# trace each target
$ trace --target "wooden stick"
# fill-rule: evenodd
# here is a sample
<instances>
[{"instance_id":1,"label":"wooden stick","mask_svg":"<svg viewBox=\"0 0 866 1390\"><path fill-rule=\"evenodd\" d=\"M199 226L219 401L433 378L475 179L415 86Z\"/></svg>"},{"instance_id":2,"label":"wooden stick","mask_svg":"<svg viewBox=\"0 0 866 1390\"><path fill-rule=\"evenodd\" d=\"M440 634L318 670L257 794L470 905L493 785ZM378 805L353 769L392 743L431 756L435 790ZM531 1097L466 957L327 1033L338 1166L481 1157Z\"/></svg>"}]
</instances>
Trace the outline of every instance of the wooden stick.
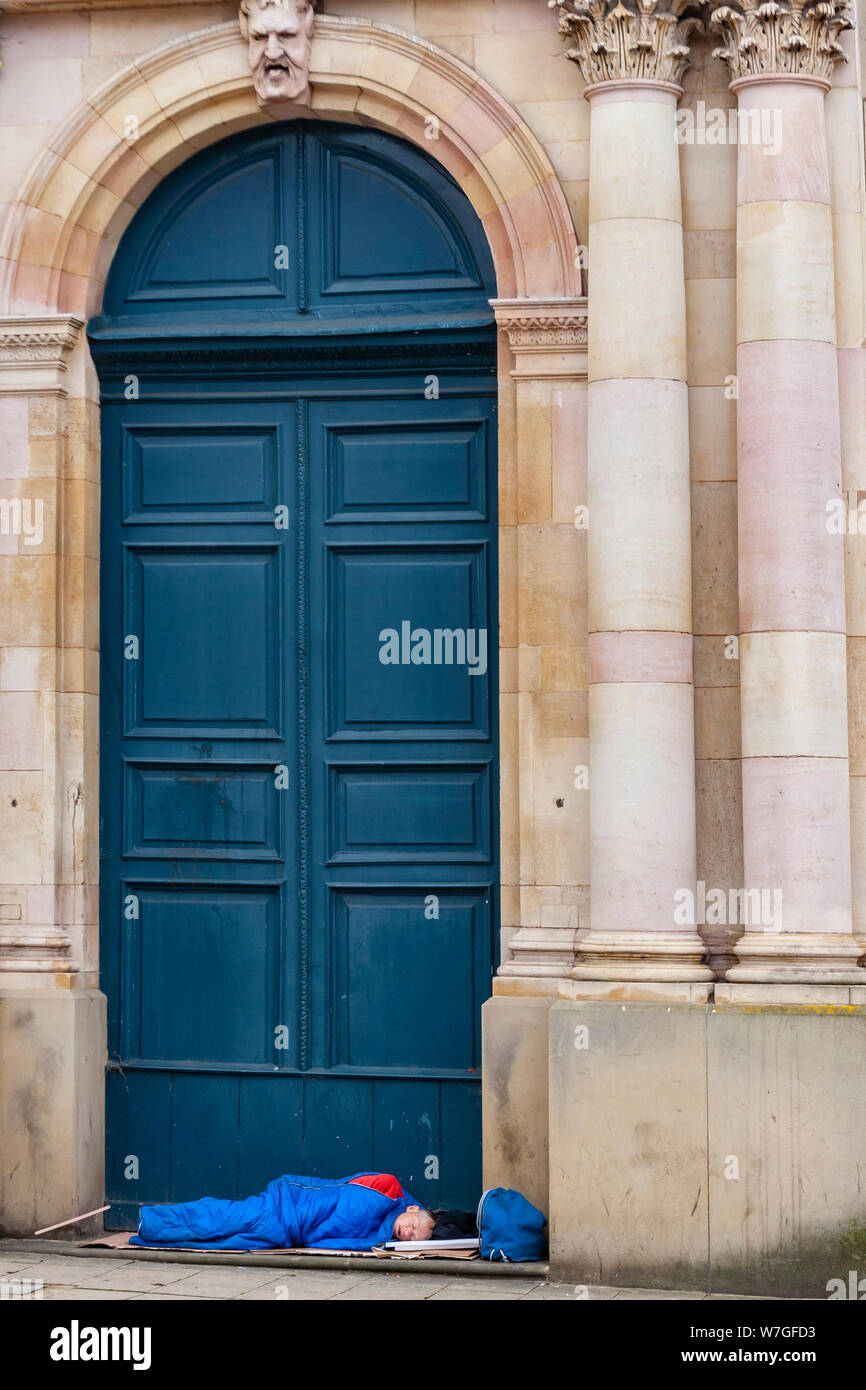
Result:
<instances>
[{"instance_id":1,"label":"wooden stick","mask_svg":"<svg viewBox=\"0 0 866 1390\"><path fill-rule=\"evenodd\" d=\"M80 1215L68 1219L45 1228L42 1228L34 1233L37 1236L60 1228L74 1224L87 1218L101 1213L111 1208L109 1203L107 1205Z\"/></svg>"}]
</instances>

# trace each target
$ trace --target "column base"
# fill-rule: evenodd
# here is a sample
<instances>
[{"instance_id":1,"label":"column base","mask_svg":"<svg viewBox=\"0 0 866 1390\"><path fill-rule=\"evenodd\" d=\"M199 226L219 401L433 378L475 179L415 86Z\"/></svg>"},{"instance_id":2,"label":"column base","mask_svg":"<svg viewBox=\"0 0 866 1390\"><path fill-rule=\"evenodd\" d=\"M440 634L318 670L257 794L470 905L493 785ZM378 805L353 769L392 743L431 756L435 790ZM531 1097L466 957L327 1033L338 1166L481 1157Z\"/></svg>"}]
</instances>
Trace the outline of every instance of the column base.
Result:
<instances>
[{"instance_id":1,"label":"column base","mask_svg":"<svg viewBox=\"0 0 866 1390\"><path fill-rule=\"evenodd\" d=\"M858 967L858 962L866 950L866 944L847 934L803 933L772 933L747 931L739 940L734 948L739 962L727 971L725 979L730 982L767 983L811 983L833 985L866 985L866 970Z\"/></svg>"},{"instance_id":2,"label":"column base","mask_svg":"<svg viewBox=\"0 0 866 1390\"><path fill-rule=\"evenodd\" d=\"M575 945L576 927L559 928L520 927L509 940L508 949L513 958L501 964L497 973L499 977L533 977L568 978L575 956Z\"/></svg>"},{"instance_id":3,"label":"column base","mask_svg":"<svg viewBox=\"0 0 866 1390\"><path fill-rule=\"evenodd\" d=\"M578 944L583 958L571 970L572 978L579 980L685 982L713 981L713 973L704 961L705 947L697 932L666 933L656 932L608 932L591 930Z\"/></svg>"}]
</instances>

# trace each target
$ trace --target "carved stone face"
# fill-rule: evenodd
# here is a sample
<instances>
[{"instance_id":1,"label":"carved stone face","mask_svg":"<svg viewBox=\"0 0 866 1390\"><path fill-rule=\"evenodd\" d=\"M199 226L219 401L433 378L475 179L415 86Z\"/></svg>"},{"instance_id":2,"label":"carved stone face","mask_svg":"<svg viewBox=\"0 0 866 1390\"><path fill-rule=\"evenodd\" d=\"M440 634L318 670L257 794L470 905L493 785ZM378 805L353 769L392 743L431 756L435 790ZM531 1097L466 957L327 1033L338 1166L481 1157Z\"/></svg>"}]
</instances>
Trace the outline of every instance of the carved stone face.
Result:
<instances>
[{"instance_id":1,"label":"carved stone face","mask_svg":"<svg viewBox=\"0 0 866 1390\"><path fill-rule=\"evenodd\" d=\"M282 103L305 104L309 103L309 66L314 17L312 5L306 0L288 0L287 4L267 3L263 6L253 1L242 9L241 22L248 38L250 63L255 89L261 106L268 106Z\"/></svg>"}]
</instances>

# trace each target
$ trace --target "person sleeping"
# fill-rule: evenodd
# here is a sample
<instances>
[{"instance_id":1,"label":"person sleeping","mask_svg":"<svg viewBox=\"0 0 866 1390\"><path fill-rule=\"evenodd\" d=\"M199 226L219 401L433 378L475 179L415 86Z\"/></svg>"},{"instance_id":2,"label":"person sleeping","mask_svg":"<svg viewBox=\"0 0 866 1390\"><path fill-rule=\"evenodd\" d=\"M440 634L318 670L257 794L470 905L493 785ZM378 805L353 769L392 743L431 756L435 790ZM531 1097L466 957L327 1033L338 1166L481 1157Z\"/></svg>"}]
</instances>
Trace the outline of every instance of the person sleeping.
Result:
<instances>
[{"instance_id":1,"label":"person sleeping","mask_svg":"<svg viewBox=\"0 0 866 1390\"><path fill-rule=\"evenodd\" d=\"M247 1250L305 1248L367 1250L390 1240L424 1240L432 1238L436 1217L406 1192L392 1174L363 1173L337 1179L285 1174L271 1182L259 1195L239 1201L206 1197L189 1203L141 1206L138 1230L129 1242L135 1246Z\"/></svg>"}]
</instances>

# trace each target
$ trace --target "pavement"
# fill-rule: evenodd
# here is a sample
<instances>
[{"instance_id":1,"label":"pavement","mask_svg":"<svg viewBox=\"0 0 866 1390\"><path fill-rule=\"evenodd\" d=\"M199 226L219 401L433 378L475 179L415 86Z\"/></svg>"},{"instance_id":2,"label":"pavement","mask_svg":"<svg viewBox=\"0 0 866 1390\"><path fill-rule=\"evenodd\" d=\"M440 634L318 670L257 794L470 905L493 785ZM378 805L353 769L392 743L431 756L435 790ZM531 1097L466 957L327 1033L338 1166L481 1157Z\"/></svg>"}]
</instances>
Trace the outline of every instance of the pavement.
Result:
<instances>
[{"instance_id":1,"label":"pavement","mask_svg":"<svg viewBox=\"0 0 866 1390\"><path fill-rule=\"evenodd\" d=\"M2 1249L0 1241L0 1300L18 1296L24 1281L42 1281L42 1299L73 1302L100 1301L232 1300L487 1301L603 1300L607 1301L680 1300L695 1301L748 1300L736 1295L709 1295L703 1292L636 1289L551 1283L543 1274L527 1277L480 1274L423 1273L415 1269L403 1272L372 1272L367 1268L331 1269L239 1265L141 1258L129 1255L104 1257L91 1253L77 1255Z\"/></svg>"}]
</instances>

